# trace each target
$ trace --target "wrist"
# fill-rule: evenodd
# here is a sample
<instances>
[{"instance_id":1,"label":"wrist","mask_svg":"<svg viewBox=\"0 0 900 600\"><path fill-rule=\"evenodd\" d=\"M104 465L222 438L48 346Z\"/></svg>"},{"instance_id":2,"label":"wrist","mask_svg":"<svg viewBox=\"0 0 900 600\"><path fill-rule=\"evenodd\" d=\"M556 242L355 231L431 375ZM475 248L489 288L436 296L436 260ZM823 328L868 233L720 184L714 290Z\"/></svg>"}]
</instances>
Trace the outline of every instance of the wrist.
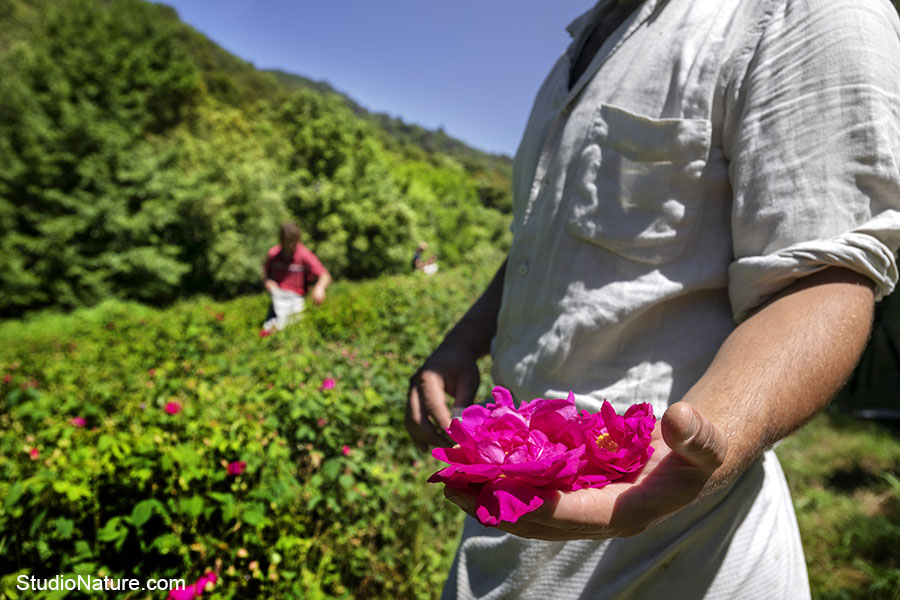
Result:
<instances>
[{"instance_id":1,"label":"wrist","mask_svg":"<svg viewBox=\"0 0 900 600\"><path fill-rule=\"evenodd\" d=\"M447 354L476 361L487 353L486 351L481 351L478 344L468 336L454 328L444 339L435 350L432 355L436 355Z\"/></svg>"}]
</instances>

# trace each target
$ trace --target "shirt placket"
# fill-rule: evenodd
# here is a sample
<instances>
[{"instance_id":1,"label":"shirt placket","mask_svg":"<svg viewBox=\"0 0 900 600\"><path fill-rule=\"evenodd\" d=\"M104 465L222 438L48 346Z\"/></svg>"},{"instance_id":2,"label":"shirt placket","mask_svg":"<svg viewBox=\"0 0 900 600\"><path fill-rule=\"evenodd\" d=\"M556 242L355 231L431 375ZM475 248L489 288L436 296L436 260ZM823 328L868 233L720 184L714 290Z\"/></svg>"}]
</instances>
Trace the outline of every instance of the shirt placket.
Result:
<instances>
[{"instance_id":1,"label":"shirt placket","mask_svg":"<svg viewBox=\"0 0 900 600\"><path fill-rule=\"evenodd\" d=\"M585 86L603 65L633 34L646 21L665 4L666 0L647 0L631 18L631 22L621 36L611 45L605 42L588 67L570 89L562 91L551 100L549 109L557 113L544 139L529 191L529 198L523 213L518 243L509 258L506 282L508 297L508 316L517 322L523 318L530 295L525 293L532 270L533 254L540 251L539 234L540 218L535 214L537 206L541 206L552 200L547 194L560 194L564 191L553 185L550 170L558 150L573 108ZM512 333L508 330L500 341L507 350L515 341ZM559 67L569 70L568 61Z\"/></svg>"},{"instance_id":2,"label":"shirt placket","mask_svg":"<svg viewBox=\"0 0 900 600\"><path fill-rule=\"evenodd\" d=\"M573 107L584 88L606 61L659 9L665 4L665 0L647 0L637 11L625 31L611 46L606 41L585 71L568 91L554 98L552 110L556 112L555 118L544 140L524 213L522 226L523 231L533 224L532 214L537 203L550 187L549 167L552 163L559 145L560 139ZM570 65L563 65L567 71Z\"/></svg>"}]
</instances>

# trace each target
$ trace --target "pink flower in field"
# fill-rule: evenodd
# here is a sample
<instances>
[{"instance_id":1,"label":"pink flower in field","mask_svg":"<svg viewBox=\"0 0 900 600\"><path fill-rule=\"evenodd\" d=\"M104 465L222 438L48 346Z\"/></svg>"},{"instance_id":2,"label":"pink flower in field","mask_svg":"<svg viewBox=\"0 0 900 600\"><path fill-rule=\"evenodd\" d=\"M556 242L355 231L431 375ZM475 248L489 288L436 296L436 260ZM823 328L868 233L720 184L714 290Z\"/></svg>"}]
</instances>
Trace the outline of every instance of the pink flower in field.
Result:
<instances>
[{"instance_id":1,"label":"pink flower in field","mask_svg":"<svg viewBox=\"0 0 900 600\"><path fill-rule=\"evenodd\" d=\"M40 455L38 448L34 447L32 447L29 451L29 456L31 460L38 460Z\"/></svg>"},{"instance_id":2,"label":"pink flower in field","mask_svg":"<svg viewBox=\"0 0 900 600\"><path fill-rule=\"evenodd\" d=\"M260 338L264 338L272 334L272 330L262 329L264 330L260 330L259 335Z\"/></svg>"},{"instance_id":3,"label":"pink flower in field","mask_svg":"<svg viewBox=\"0 0 900 600\"><path fill-rule=\"evenodd\" d=\"M187 587L170 590L167 600L194 600L197 595L195 589L195 585L188 585Z\"/></svg>"},{"instance_id":4,"label":"pink flower in field","mask_svg":"<svg viewBox=\"0 0 900 600\"><path fill-rule=\"evenodd\" d=\"M84 427L86 424L86 420L85 418L80 416L76 416L71 419L70 422L73 426L80 428Z\"/></svg>"},{"instance_id":5,"label":"pink flower in field","mask_svg":"<svg viewBox=\"0 0 900 600\"><path fill-rule=\"evenodd\" d=\"M335 379L331 378L325 378L320 386L320 390L327 390L335 388L336 383Z\"/></svg>"},{"instance_id":6,"label":"pink flower in field","mask_svg":"<svg viewBox=\"0 0 900 600\"><path fill-rule=\"evenodd\" d=\"M176 415L182 411L182 406L180 402L175 401L171 401L165 404L164 411L171 415Z\"/></svg>"},{"instance_id":7,"label":"pink flower in field","mask_svg":"<svg viewBox=\"0 0 900 600\"><path fill-rule=\"evenodd\" d=\"M492 393L495 402L484 406L474 405L463 410L461 419L453 420L447 432L458 445L452 448L438 448L432 451L434 457L450 465L431 476L429 482L442 482L451 488L478 491L476 515L484 525L496 525L501 521L516 522L519 517L538 508L557 491L572 491L586 487L601 487L643 467L654 450L649 445L655 419L648 403L632 406L620 417L607 401L598 415L576 410L572 392L566 399L536 399L516 407L508 390L496 386Z\"/></svg>"},{"instance_id":8,"label":"pink flower in field","mask_svg":"<svg viewBox=\"0 0 900 600\"><path fill-rule=\"evenodd\" d=\"M8 373L3 376L2 380L4 384L8 384L11 383L12 379L12 375Z\"/></svg>"},{"instance_id":9,"label":"pink flower in field","mask_svg":"<svg viewBox=\"0 0 900 600\"><path fill-rule=\"evenodd\" d=\"M350 455L352 451L349 445L344 444L342 448L342 453L345 457Z\"/></svg>"},{"instance_id":10,"label":"pink flower in field","mask_svg":"<svg viewBox=\"0 0 900 600\"><path fill-rule=\"evenodd\" d=\"M228 475L235 476L240 475L245 472L247 464L245 461L234 461L227 464L227 471Z\"/></svg>"},{"instance_id":11,"label":"pink flower in field","mask_svg":"<svg viewBox=\"0 0 900 600\"><path fill-rule=\"evenodd\" d=\"M204 591L212 591L212 590L217 579L216 573L210 572L198 579L198 580L194 585L195 592L197 597L200 597Z\"/></svg>"},{"instance_id":12,"label":"pink flower in field","mask_svg":"<svg viewBox=\"0 0 900 600\"><path fill-rule=\"evenodd\" d=\"M202 596L203 591L212 591L213 587L217 580L217 574L210 572L202 576L193 584L180 589L174 589L170 590L167 600L193 600Z\"/></svg>"},{"instance_id":13,"label":"pink flower in field","mask_svg":"<svg viewBox=\"0 0 900 600\"><path fill-rule=\"evenodd\" d=\"M154 377L156 373L156 369L152 368L148 370L148 373L149 377Z\"/></svg>"},{"instance_id":14,"label":"pink flower in field","mask_svg":"<svg viewBox=\"0 0 900 600\"><path fill-rule=\"evenodd\" d=\"M323 417L321 417L317 419L317 425L320 429L324 427L327 423L328 422L327 418Z\"/></svg>"}]
</instances>

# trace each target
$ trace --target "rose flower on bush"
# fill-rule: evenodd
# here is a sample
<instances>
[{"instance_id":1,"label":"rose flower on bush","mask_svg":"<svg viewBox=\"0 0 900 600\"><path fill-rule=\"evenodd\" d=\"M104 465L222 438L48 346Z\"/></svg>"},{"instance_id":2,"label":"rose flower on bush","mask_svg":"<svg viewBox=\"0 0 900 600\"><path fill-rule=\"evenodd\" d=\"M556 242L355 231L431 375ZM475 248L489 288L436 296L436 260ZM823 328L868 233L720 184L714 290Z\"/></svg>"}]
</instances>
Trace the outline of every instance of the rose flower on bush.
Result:
<instances>
[{"instance_id":1,"label":"rose flower on bush","mask_svg":"<svg viewBox=\"0 0 900 600\"><path fill-rule=\"evenodd\" d=\"M566 399L538 399L522 403L517 409L509 390L496 386L492 392L494 403L467 407L460 418L452 421L446 432L458 446L433 449L433 457L450 464L430 477L429 482L442 482L448 487L478 493L476 515L483 525L496 526L500 521L516 522L520 516L537 509L556 491L572 491L589 487L599 488L640 470L648 461L653 451L650 443L655 421L651 406L647 403L632 405L621 417L606 400L599 413L578 412L572 392Z\"/></svg>"}]
</instances>

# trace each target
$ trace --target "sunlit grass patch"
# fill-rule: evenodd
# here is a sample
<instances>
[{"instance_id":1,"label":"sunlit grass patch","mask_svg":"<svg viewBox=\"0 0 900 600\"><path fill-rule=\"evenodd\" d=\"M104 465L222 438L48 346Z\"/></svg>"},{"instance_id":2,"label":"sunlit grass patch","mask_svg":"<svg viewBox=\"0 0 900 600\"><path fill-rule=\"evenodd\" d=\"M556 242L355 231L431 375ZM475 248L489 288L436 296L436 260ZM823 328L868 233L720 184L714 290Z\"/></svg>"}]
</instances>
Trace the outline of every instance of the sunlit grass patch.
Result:
<instances>
[{"instance_id":1,"label":"sunlit grass patch","mask_svg":"<svg viewBox=\"0 0 900 600\"><path fill-rule=\"evenodd\" d=\"M888 599L900 598L900 438L889 427L873 422L867 422L832 413L826 413L818 417L783 443L777 451L785 470L793 496L803 540L814 598L831 599L883 598Z\"/></svg>"}]
</instances>

